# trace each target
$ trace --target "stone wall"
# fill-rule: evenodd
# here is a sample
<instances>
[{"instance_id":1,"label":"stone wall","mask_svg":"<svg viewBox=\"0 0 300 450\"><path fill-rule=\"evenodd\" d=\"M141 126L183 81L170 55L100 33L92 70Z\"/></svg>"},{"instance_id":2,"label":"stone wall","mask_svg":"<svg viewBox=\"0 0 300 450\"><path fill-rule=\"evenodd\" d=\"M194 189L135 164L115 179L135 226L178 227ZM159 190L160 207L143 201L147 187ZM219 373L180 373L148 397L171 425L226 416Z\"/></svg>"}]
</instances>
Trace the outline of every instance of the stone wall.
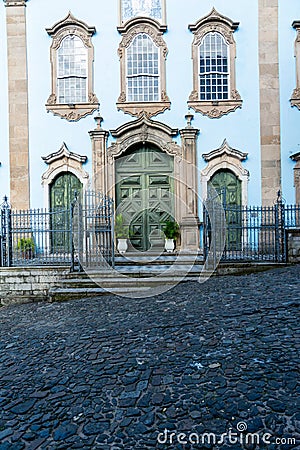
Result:
<instances>
[{"instance_id":1,"label":"stone wall","mask_svg":"<svg viewBox=\"0 0 300 450\"><path fill-rule=\"evenodd\" d=\"M69 272L69 268L65 267L35 267L19 268L15 267L9 268L0 268L0 306L5 306L9 304L30 302L35 301L44 301L48 299L48 290L55 285L62 276Z\"/></svg>"},{"instance_id":2,"label":"stone wall","mask_svg":"<svg viewBox=\"0 0 300 450\"><path fill-rule=\"evenodd\" d=\"M300 229L295 229L291 230L287 230L287 236L288 256L288 262L294 263L296 262L300 262Z\"/></svg>"}]
</instances>

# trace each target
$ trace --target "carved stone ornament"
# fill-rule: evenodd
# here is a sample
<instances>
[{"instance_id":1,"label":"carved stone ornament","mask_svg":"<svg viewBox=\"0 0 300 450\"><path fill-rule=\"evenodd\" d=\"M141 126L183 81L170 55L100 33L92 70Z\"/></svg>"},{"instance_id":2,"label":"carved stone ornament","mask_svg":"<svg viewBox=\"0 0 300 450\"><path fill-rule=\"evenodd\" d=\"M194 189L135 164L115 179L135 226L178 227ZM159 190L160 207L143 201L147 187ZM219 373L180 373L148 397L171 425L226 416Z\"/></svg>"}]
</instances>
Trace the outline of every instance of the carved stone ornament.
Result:
<instances>
[{"instance_id":1,"label":"carved stone ornament","mask_svg":"<svg viewBox=\"0 0 300 450\"><path fill-rule=\"evenodd\" d=\"M234 31L238 28L239 23L234 21L218 13L214 7L209 14L201 19L195 24L189 26L190 31L194 34L194 39L192 45L193 75L193 89L189 97L188 104L193 110L211 118L219 118L229 113L234 111L242 106L242 99L235 85L235 65L236 45L233 36ZM230 98L223 100L199 100L199 46L206 34L211 32L217 32L221 34L229 47L230 89Z\"/></svg>"},{"instance_id":2,"label":"carved stone ornament","mask_svg":"<svg viewBox=\"0 0 300 450\"><path fill-rule=\"evenodd\" d=\"M210 118L219 118L229 113L234 111L238 108L241 108L242 102L241 100L221 100L217 101L188 101L188 106L192 108L195 112L199 112L205 116L207 116Z\"/></svg>"},{"instance_id":3,"label":"carved stone ornament","mask_svg":"<svg viewBox=\"0 0 300 450\"><path fill-rule=\"evenodd\" d=\"M119 97L116 105L118 110L122 110L124 113L129 114L134 117L139 117L144 116L151 117L170 109L171 103L166 91L166 71L165 67L168 50L162 35L166 31L167 27L153 19L145 17L137 17L127 22L124 26L117 28L122 37L118 50L118 54L120 59L120 69L121 89ZM160 67L160 77L161 93L159 101L141 102L127 101L126 76L126 52L136 36L142 33L144 33L148 35L159 49Z\"/></svg>"},{"instance_id":4,"label":"carved stone ornament","mask_svg":"<svg viewBox=\"0 0 300 450\"><path fill-rule=\"evenodd\" d=\"M157 146L170 155L177 156L182 158L182 148L173 141L173 137L178 136L178 129L173 129L163 123L149 119L145 114L136 120L127 123L114 130L110 130L112 137L116 138L116 143L114 143L109 147L107 153L108 157L108 161L111 165L114 159L126 151L135 144L148 142Z\"/></svg>"},{"instance_id":5,"label":"carved stone ornament","mask_svg":"<svg viewBox=\"0 0 300 450\"><path fill-rule=\"evenodd\" d=\"M207 163L207 166L200 172L201 176L201 186L203 198L207 198L207 188L209 181L214 175L217 172L223 170L229 170L235 174L241 182L242 190L242 204L247 206L248 196L248 191L249 171L241 163L247 159L248 154L240 151L240 150L232 148L225 138L220 147L205 154L201 155Z\"/></svg>"},{"instance_id":6,"label":"carved stone ornament","mask_svg":"<svg viewBox=\"0 0 300 450\"><path fill-rule=\"evenodd\" d=\"M46 108L47 112L51 111L53 114L69 121L76 121L91 114L99 108L99 102L97 97L93 91L93 70L94 50L91 39L96 31L95 27L91 27L82 21L76 19L70 11L67 16L62 20L54 24L53 27L45 29L52 38L52 44L50 50L51 67L52 91L46 103ZM66 36L76 36L80 38L87 50L87 85L88 93L86 102L78 103L57 103L57 52L63 40Z\"/></svg>"}]
</instances>

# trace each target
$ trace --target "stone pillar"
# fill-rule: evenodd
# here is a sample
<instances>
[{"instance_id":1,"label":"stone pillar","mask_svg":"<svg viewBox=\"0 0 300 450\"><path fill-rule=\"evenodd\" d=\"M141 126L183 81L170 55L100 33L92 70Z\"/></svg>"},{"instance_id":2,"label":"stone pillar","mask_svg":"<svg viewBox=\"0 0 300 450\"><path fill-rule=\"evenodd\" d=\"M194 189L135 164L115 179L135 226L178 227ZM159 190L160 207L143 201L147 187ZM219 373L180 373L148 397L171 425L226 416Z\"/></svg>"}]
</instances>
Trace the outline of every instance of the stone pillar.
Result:
<instances>
[{"instance_id":1,"label":"stone pillar","mask_svg":"<svg viewBox=\"0 0 300 450\"><path fill-rule=\"evenodd\" d=\"M93 174L92 183L94 191L99 191L105 194L108 194L107 171L107 143L109 132L101 128L101 123L103 119L99 115L94 118L97 124L95 129L89 132L90 137L92 142L92 170Z\"/></svg>"},{"instance_id":2,"label":"stone pillar","mask_svg":"<svg viewBox=\"0 0 300 450\"><path fill-rule=\"evenodd\" d=\"M192 114L187 114L186 117L187 121L187 125L184 129L180 130L182 145L182 156L183 158L177 195L179 196L179 213L181 229L181 250L186 251L199 251L199 229L198 206L198 187L197 164L197 138L200 130L191 127Z\"/></svg>"},{"instance_id":3,"label":"stone pillar","mask_svg":"<svg viewBox=\"0 0 300 450\"><path fill-rule=\"evenodd\" d=\"M8 76L9 125L9 142L10 164L10 201L13 207L19 209L28 209L30 205L29 153L29 146L28 105L27 59L26 18L26 0L5 0L6 12L7 38Z\"/></svg>"},{"instance_id":4,"label":"stone pillar","mask_svg":"<svg viewBox=\"0 0 300 450\"><path fill-rule=\"evenodd\" d=\"M300 152L298 152L291 156L291 159L296 162L296 164L294 168L294 178L295 196L295 200L297 205L300 205Z\"/></svg>"},{"instance_id":5,"label":"stone pillar","mask_svg":"<svg viewBox=\"0 0 300 450\"><path fill-rule=\"evenodd\" d=\"M278 0L259 0L259 65L260 87L260 123L261 145L261 186L262 206L272 206L276 199L278 190L281 190L281 152L280 129L280 108L279 85L279 67L278 44Z\"/></svg>"}]
</instances>

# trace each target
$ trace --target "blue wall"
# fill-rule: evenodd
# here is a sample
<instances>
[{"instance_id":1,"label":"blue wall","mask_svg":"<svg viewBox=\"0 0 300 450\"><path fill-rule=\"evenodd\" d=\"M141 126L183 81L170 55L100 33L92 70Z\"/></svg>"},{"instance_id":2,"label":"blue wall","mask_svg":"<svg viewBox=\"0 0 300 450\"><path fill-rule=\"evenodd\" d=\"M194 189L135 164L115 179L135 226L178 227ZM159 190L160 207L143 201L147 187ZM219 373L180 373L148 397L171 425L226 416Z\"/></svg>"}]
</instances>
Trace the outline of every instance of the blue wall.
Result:
<instances>
[{"instance_id":1,"label":"blue wall","mask_svg":"<svg viewBox=\"0 0 300 450\"><path fill-rule=\"evenodd\" d=\"M293 20L300 20L299 2L296 0L290 0L288 9L284 1L280 2L279 37L280 67L280 81L281 125L282 165L282 188L284 197L288 203L295 203L295 190L293 184L293 168L295 164L290 158L290 155L300 151L300 111L295 107L291 108L289 100L293 91L296 86L296 63L294 55L294 44L297 33L292 26Z\"/></svg>"},{"instance_id":2,"label":"blue wall","mask_svg":"<svg viewBox=\"0 0 300 450\"><path fill-rule=\"evenodd\" d=\"M51 91L50 64L50 50L51 40L45 29L65 17L70 9L75 17L97 28L97 33L92 39L95 50L94 77L94 90L101 104L100 110L104 120L103 129L113 129L134 118L117 111L115 104L120 92L118 47L121 37L117 31L119 16L118 1L80 0L29 0L27 4L29 95L31 203L33 207L40 207L43 203L43 191L40 178L47 168L41 157L57 151L64 140L71 151L89 156L85 169L91 173L91 144L88 131L96 127L92 115L72 123L46 112L45 104ZM250 204L259 204L261 200L260 185L259 71L258 64L258 7L257 0L251 1L251 8L245 7L245 3L238 0L217 0L178 2L167 0L167 17L168 31L163 35L169 50L167 61L167 92L172 103L170 110L153 118L174 127L183 128L185 124L184 116L187 111L187 101L192 88L192 72L191 45L193 37L187 26L209 13L213 6L222 14L241 23L234 35L237 46L236 73L236 84L243 100L242 108L219 119L210 119L196 112L193 125L201 130L198 142L198 158L200 170L206 166L201 155L219 147L225 138L232 147L248 153L248 159L243 163L250 173L248 196ZM299 128L296 123L300 117L300 111L289 106L289 99L295 84L294 40L297 33L290 27L293 20L299 19L297 0L290 0L289 7L281 0L280 15L280 48L282 148L283 187L284 195L289 202L294 201L293 175L293 162L289 159L290 154L299 150ZM8 192L7 85L7 73L4 65L0 72L1 90L0 126L1 142L0 193ZM5 33L5 8L3 3L0 8L0 54L2 62L6 60Z\"/></svg>"}]
</instances>

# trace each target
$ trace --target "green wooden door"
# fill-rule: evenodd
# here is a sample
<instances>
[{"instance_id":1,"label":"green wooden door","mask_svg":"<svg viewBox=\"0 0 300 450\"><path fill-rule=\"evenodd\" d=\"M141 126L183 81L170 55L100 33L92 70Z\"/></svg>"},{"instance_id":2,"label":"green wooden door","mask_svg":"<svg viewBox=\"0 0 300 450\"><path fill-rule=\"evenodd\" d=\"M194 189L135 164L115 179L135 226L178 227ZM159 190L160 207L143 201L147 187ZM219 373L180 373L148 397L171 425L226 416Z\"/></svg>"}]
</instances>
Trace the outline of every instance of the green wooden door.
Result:
<instances>
[{"instance_id":1,"label":"green wooden door","mask_svg":"<svg viewBox=\"0 0 300 450\"><path fill-rule=\"evenodd\" d=\"M226 212L227 231L226 242L226 250L239 250L241 247L242 236L241 219L241 213L240 209L242 204L241 187L241 181L236 177L234 173L228 170L223 170L215 173L211 180L209 182L209 186L213 186L216 191L222 195L222 199Z\"/></svg>"},{"instance_id":2,"label":"green wooden door","mask_svg":"<svg viewBox=\"0 0 300 450\"><path fill-rule=\"evenodd\" d=\"M137 148L130 153L116 160L116 202L117 212L123 215L125 223L129 224L130 230L130 240L133 247L141 251L158 248L163 246L163 240L161 232L161 224L174 214L173 185L173 158L155 147L145 146L141 148Z\"/></svg>"},{"instance_id":3,"label":"green wooden door","mask_svg":"<svg viewBox=\"0 0 300 450\"><path fill-rule=\"evenodd\" d=\"M50 198L51 220L51 226L52 230L51 237L51 246L52 252L70 251L70 236L71 232L70 227L70 211L71 203L74 199L76 192L80 193L82 189L82 185L78 178L72 173L63 173L56 178L50 187Z\"/></svg>"}]
</instances>

